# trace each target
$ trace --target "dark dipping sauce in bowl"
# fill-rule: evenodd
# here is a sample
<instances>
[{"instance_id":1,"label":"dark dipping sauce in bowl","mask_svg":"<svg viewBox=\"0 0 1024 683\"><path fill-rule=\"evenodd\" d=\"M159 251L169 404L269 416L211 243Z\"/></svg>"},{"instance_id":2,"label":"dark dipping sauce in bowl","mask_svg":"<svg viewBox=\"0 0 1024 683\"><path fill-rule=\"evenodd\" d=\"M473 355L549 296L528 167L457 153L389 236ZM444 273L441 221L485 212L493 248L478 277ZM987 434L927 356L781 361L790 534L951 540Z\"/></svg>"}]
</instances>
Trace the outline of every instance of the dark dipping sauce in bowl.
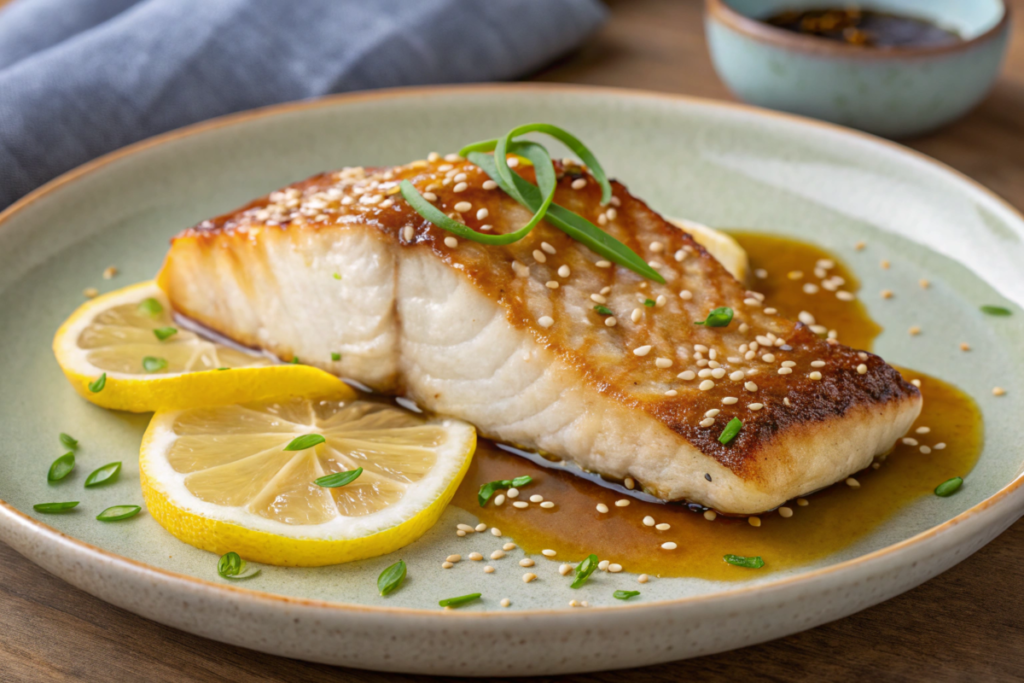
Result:
<instances>
[{"instance_id":1,"label":"dark dipping sauce in bowl","mask_svg":"<svg viewBox=\"0 0 1024 683\"><path fill-rule=\"evenodd\" d=\"M746 518L706 514L696 506L639 500L623 489L606 488L596 475L580 477L556 465L545 467L513 454L482 438L471 465L452 502L503 534L494 540L494 550L510 540L531 555L554 549L553 561L576 564L592 552L630 572L665 577L690 577L727 581L749 579L770 572L805 565L838 552L859 541L916 500L932 495L937 484L972 471L983 447L983 423L980 410L971 397L946 382L912 370L899 368L906 380L918 382L924 399L923 411L905 438L898 441L891 453L878 457L872 467L853 475L856 487L841 482L757 517L757 528ZM852 271L833 255L811 243L758 233L729 231L750 256L752 288L765 294L780 314L795 320L803 310L811 312L826 331L836 330L840 342L869 351L880 330L860 301L837 299L831 286L855 293L860 287ZM480 507L476 496L483 483L529 475L534 480L519 491L517 500L526 501L538 494L555 505L546 509L533 502L526 508L515 508L511 499L495 505L498 492L485 507ZM725 563L726 554L762 558L765 566L754 570ZM827 280L832 282L808 295L804 285ZM647 525L645 516L669 529ZM673 550L661 547L665 542L677 544Z\"/></svg>"},{"instance_id":2,"label":"dark dipping sauce in bowl","mask_svg":"<svg viewBox=\"0 0 1024 683\"><path fill-rule=\"evenodd\" d=\"M814 9L785 11L762 20L767 24L797 33L814 36L847 44L878 48L931 47L955 44L964 40L958 33L938 26L924 19L869 10L851 9Z\"/></svg>"}]
</instances>

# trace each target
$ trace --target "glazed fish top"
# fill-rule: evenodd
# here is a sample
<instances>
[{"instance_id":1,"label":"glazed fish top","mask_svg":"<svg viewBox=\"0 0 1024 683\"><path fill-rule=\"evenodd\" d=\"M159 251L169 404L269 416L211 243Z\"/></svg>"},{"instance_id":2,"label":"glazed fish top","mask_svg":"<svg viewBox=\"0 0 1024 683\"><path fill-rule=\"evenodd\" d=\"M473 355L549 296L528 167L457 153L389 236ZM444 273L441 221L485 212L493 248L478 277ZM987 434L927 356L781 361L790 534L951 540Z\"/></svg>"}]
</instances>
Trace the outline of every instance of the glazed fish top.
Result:
<instances>
[{"instance_id":1,"label":"glazed fish top","mask_svg":"<svg viewBox=\"0 0 1024 683\"><path fill-rule=\"evenodd\" d=\"M879 358L818 337L808 327L776 315L760 294L746 289L685 232L673 226L614 181L611 203L602 206L600 187L581 165L555 162L558 180L555 202L597 224L648 262L666 281L660 284L612 263L544 222L524 239L506 246L486 245L460 239L422 219L399 194L399 181L407 179L443 212L479 231L494 234L510 232L529 221L530 213L499 189L478 166L450 157L384 169L350 168L317 176L274 193L234 213L201 224L175 238L225 246L238 239L257 239L265 231L330 231L370 227L402 249L427 249L469 280L506 313L507 320L579 373L581 380L626 407L645 412L737 474L755 474L748 465L779 434L805 425L840 418L855 406L919 399L919 391ZM721 328L702 323L714 309L732 308L732 320ZM742 429L728 445L718 439L733 417L742 420ZM398 376L375 382L374 388L400 392L404 381ZM525 179L533 181L531 169L518 168ZM292 350L279 348L282 358L289 359ZM244 343L260 346L258 339L239 339ZM217 330L216 320L200 320Z\"/></svg>"}]
</instances>

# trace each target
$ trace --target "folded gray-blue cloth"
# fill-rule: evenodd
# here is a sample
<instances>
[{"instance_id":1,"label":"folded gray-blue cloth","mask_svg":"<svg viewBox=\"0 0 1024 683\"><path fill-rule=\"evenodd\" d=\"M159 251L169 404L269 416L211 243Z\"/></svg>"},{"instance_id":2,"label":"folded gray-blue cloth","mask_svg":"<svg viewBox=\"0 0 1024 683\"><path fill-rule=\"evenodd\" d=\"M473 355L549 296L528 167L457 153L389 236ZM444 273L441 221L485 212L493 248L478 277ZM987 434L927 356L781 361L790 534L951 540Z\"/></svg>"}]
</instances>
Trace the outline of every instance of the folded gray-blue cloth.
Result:
<instances>
[{"instance_id":1,"label":"folded gray-blue cloth","mask_svg":"<svg viewBox=\"0 0 1024 683\"><path fill-rule=\"evenodd\" d=\"M0 11L0 209L46 181L97 156L152 135L215 116L275 103L346 91L395 86L512 79L530 73L576 45L601 24L606 12L598 0L17 0Z\"/></svg>"}]
</instances>

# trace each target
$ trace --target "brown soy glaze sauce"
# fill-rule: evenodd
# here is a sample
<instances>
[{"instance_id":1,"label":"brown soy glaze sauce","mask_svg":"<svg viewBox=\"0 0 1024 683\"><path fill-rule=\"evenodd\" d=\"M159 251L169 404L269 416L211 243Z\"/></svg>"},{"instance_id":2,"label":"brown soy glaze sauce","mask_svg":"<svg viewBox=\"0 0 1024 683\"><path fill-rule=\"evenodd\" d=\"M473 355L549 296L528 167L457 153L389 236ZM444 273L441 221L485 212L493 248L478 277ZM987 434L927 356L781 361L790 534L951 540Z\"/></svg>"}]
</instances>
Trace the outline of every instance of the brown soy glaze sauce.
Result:
<instances>
[{"instance_id":1,"label":"brown soy glaze sauce","mask_svg":"<svg viewBox=\"0 0 1024 683\"><path fill-rule=\"evenodd\" d=\"M503 532L503 540L512 540L529 553L538 555L542 549L556 550L556 560L577 562L591 553L622 565L625 571L670 577L686 576L714 580L751 579L751 571L724 563L723 555L761 556L766 564L761 573L807 564L853 544L914 500L931 494L939 483L970 472L982 450L982 417L973 399L946 382L909 370L900 370L906 378L920 380L924 408L909 436L919 441L918 447L901 443L874 468L855 475L861 486L857 490L841 483L806 497L807 506L789 502L794 516L784 519L777 511L760 515L761 526L755 529L747 519L718 516L713 522L684 505L647 502L631 498L628 507L615 507L615 502L628 496L555 467L543 467L505 451L486 440L481 440L472 464L452 503ZM765 270L764 277L753 276L754 285L781 314L795 318L802 310L812 312L818 323L837 331L841 342L866 350L881 330L869 317L860 302L842 301L826 289L809 296L803 290L804 283L821 283L813 271L822 259L835 263L825 274L844 278L843 290L855 292L858 285L851 272L832 255L812 245L793 240L750 233L733 233L750 256L752 271ZM480 508L476 495L482 483L529 474L535 481L521 490L519 501L539 494L556 506L545 510L534 504L519 510L507 502ZM662 532L642 524L645 515L672 527ZM659 548L667 540L679 545L671 551ZM599 502L608 506L609 513L597 512ZM927 435L914 433L917 427L929 427ZM929 454L920 452L922 444L934 448ZM794 272L804 273L800 279L790 278Z\"/></svg>"},{"instance_id":2,"label":"brown soy glaze sauce","mask_svg":"<svg viewBox=\"0 0 1024 683\"><path fill-rule=\"evenodd\" d=\"M876 11L852 9L822 9L785 11L762 20L770 25L790 31L853 45L880 48L918 47L931 47L955 44L964 40L956 32L942 28L924 19Z\"/></svg>"}]
</instances>

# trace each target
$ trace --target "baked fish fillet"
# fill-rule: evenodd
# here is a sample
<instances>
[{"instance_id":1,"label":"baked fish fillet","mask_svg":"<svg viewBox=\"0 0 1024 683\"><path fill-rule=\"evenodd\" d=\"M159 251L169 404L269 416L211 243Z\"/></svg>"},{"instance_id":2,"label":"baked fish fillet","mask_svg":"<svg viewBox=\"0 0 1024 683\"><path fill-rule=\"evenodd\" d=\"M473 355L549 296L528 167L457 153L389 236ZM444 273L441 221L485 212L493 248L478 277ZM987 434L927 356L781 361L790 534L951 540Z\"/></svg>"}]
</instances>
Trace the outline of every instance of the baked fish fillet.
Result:
<instances>
[{"instance_id":1,"label":"baked fish fillet","mask_svg":"<svg viewBox=\"0 0 1024 683\"><path fill-rule=\"evenodd\" d=\"M405 396L432 411L470 421L485 436L572 462L616 481L631 477L644 490L664 500L689 500L726 513L755 514L833 483L867 466L908 430L921 409L921 393L878 357L820 339L805 326L766 312L761 294L749 292L685 232L671 225L615 182L611 205L601 206L598 184L581 167L555 163L559 178L556 202L598 224L653 265L667 281L661 285L615 265L543 222L522 241L501 248L457 239L421 218L398 194L398 182L406 178L445 212L482 231L506 233L524 224L530 216L470 162L450 157L384 169L351 168L314 177L181 233L174 239L159 279L175 310L242 344L319 367L385 392ZM728 327L697 326L712 309L731 306L736 316ZM728 446L718 442L725 426L735 416L743 421L742 430Z\"/></svg>"}]
</instances>

